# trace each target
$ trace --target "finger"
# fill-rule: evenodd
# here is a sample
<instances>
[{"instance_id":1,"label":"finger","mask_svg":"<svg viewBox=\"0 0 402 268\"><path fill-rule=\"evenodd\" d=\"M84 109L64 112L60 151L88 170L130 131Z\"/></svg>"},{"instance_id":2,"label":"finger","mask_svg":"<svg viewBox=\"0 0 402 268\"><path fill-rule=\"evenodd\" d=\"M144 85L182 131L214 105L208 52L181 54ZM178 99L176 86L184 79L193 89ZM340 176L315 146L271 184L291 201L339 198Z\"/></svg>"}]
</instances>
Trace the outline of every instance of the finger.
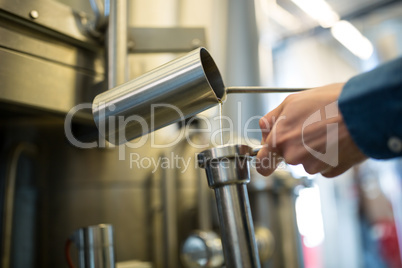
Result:
<instances>
[{"instance_id":1,"label":"finger","mask_svg":"<svg viewBox=\"0 0 402 268\"><path fill-rule=\"evenodd\" d=\"M268 113L263 117L259 120L260 127L262 131L262 141L261 143L265 145L259 152L257 155L257 170L261 175L267 176L274 172L278 165L279 166L283 159L281 155L279 150L274 145L274 137L273 133L275 129L277 121L281 114L283 109L283 102L278 107Z\"/></svg>"},{"instance_id":2,"label":"finger","mask_svg":"<svg viewBox=\"0 0 402 268\"><path fill-rule=\"evenodd\" d=\"M273 167L271 163L272 163L272 153L270 153L270 152L267 145L264 145L260 150L257 155L256 162L256 168L259 173L264 176L268 176L273 173L276 167Z\"/></svg>"},{"instance_id":3,"label":"finger","mask_svg":"<svg viewBox=\"0 0 402 268\"><path fill-rule=\"evenodd\" d=\"M302 164L306 172L310 174L315 174L319 173L323 174L332 170L333 168L333 167L317 159L312 158L310 159L302 162Z\"/></svg>"},{"instance_id":4,"label":"finger","mask_svg":"<svg viewBox=\"0 0 402 268\"><path fill-rule=\"evenodd\" d=\"M270 128L270 124L267 118L264 116L265 117L261 117L259 121L259 125L262 133L262 137L261 144L264 144L268 135L269 134L271 130Z\"/></svg>"},{"instance_id":5,"label":"finger","mask_svg":"<svg viewBox=\"0 0 402 268\"><path fill-rule=\"evenodd\" d=\"M257 160L256 164L257 170L261 175L267 176L274 172L275 170L280 164L283 160L278 150L271 145L272 143L272 138L270 133L267 138L267 142L260 150L257 155Z\"/></svg>"},{"instance_id":6,"label":"finger","mask_svg":"<svg viewBox=\"0 0 402 268\"><path fill-rule=\"evenodd\" d=\"M264 144L275 123L277 117L278 118L279 117L283 109L283 104L280 104L278 107L268 113L260 119L259 124L260 127L262 132L262 144Z\"/></svg>"},{"instance_id":7,"label":"finger","mask_svg":"<svg viewBox=\"0 0 402 268\"><path fill-rule=\"evenodd\" d=\"M340 165L334 168L331 168L327 170L322 171L321 174L323 176L327 178L332 178L338 176L342 174L352 167L352 165L346 164L344 165Z\"/></svg>"}]
</instances>

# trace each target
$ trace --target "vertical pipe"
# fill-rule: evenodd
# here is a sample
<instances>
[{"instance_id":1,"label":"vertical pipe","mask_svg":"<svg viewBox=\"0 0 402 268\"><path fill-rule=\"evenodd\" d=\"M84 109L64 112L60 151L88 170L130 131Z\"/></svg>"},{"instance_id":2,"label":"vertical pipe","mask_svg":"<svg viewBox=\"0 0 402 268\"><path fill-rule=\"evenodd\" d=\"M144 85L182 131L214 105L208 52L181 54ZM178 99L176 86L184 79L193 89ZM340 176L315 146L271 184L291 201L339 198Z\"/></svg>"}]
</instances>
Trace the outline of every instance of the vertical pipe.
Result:
<instances>
[{"instance_id":1,"label":"vertical pipe","mask_svg":"<svg viewBox=\"0 0 402 268\"><path fill-rule=\"evenodd\" d=\"M226 84L245 86L258 86L260 81L259 77L258 42L259 38L257 28L255 13L254 1L235 0L231 0L227 2L228 13L227 20L227 46L224 52L226 57L225 67L225 80ZM223 108L224 115L230 117L233 123L233 129L238 133L244 133L247 123L249 129L259 129L258 120L248 120L256 115L265 114L265 110L261 101L261 96L254 94L250 94L246 96L233 95L228 98ZM249 132L249 137L258 139L262 138L259 133L253 133Z\"/></svg>"},{"instance_id":2,"label":"vertical pipe","mask_svg":"<svg viewBox=\"0 0 402 268\"><path fill-rule=\"evenodd\" d=\"M203 230L212 230L212 219L211 204L213 204L209 201L212 200L212 196L210 190L205 182L204 174L202 174L196 170L196 174L195 174L197 182L197 186L198 190L197 189L198 221L198 229Z\"/></svg>"},{"instance_id":3,"label":"vertical pipe","mask_svg":"<svg viewBox=\"0 0 402 268\"><path fill-rule=\"evenodd\" d=\"M11 252L12 242L13 224L14 206L14 202L15 188L18 170L18 164L22 154L26 153L30 155L35 154L37 150L35 146L31 144L27 143L19 143L13 150L10 157L10 161L7 163L5 187L3 224L2 237L3 241L2 242L1 267L6 268L10 267L11 263Z\"/></svg>"},{"instance_id":4,"label":"vertical pipe","mask_svg":"<svg viewBox=\"0 0 402 268\"><path fill-rule=\"evenodd\" d=\"M283 263L285 267L298 267L303 268L304 265L301 240L300 235L298 232L296 217L295 204L295 197L294 188L290 187L289 189L284 189L280 191L278 196L279 202L278 211L278 215L277 215L281 225L281 237L283 257Z\"/></svg>"},{"instance_id":5,"label":"vertical pipe","mask_svg":"<svg viewBox=\"0 0 402 268\"><path fill-rule=\"evenodd\" d=\"M108 78L108 89L113 88L127 81L128 80L127 63L127 0L110 0L110 12L106 43L107 50Z\"/></svg>"},{"instance_id":6,"label":"vertical pipe","mask_svg":"<svg viewBox=\"0 0 402 268\"><path fill-rule=\"evenodd\" d=\"M230 185L226 185L221 187L215 188L215 192L219 218L220 227L226 267L237 268L249 268L260 267L256 242L254 236L254 230L252 222L251 213L247 191L245 184L234 184Z\"/></svg>"},{"instance_id":7,"label":"vertical pipe","mask_svg":"<svg viewBox=\"0 0 402 268\"><path fill-rule=\"evenodd\" d=\"M79 262L79 268L115 268L114 244L113 241L113 226L109 224L100 224L98 225L90 226L78 229L74 233L70 239L76 244L78 250Z\"/></svg>"},{"instance_id":8,"label":"vertical pipe","mask_svg":"<svg viewBox=\"0 0 402 268\"><path fill-rule=\"evenodd\" d=\"M226 267L235 268L260 268L260 264L254 231L246 184L250 182L249 163L250 157L253 153L253 149L246 145L227 145L209 149L198 154L198 160L199 166L206 169L207 178L209 187L214 189L216 198L222 243L225 259L225 263Z\"/></svg>"},{"instance_id":9,"label":"vertical pipe","mask_svg":"<svg viewBox=\"0 0 402 268\"><path fill-rule=\"evenodd\" d=\"M173 169L163 169L162 172L163 174L161 179L162 189L163 211L163 256L163 267L169 268L170 267L178 267L177 259L178 255L177 226L177 211L176 209L177 205L176 201L177 194L176 175ZM166 155L163 157L167 157Z\"/></svg>"}]
</instances>

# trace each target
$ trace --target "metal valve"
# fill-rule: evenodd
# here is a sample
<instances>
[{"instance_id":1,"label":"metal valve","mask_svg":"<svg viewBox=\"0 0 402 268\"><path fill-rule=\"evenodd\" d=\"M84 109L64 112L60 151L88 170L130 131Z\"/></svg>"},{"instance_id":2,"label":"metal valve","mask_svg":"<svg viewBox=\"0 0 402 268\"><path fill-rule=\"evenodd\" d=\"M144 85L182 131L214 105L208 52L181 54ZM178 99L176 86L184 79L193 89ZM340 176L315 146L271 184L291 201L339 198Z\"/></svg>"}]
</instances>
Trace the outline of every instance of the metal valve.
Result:
<instances>
[{"instance_id":1,"label":"metal valve","mask_svg":"<svg viewBox=\"0 0 402 268\"><path fill-rule=\"evenodd\" d=\"M222 242L219 236L214 231L196 231L189 236L188 236L183 245L181 252L181 259L185 268L213 268L222 267L224 264L224 259L222 247ZM274 239L269 229L262 227L256 227L255 234L259 255L260 262L263 263L272 257L274 249Z\"/></svg>"},{"instance_id":2,"label":"metal valve","mask_svg":"<svg viewBox=\"0 0 402 268\"><path fill-rule=\"evenodd\" d=\"M222 267L224 260L221 239L215 232L211 231L196 231L188 237L185 241L182 248L181 254L181 258L183 265L187 268L198 268L205 267L209 268Z\"/></svg>"}]
</instances>

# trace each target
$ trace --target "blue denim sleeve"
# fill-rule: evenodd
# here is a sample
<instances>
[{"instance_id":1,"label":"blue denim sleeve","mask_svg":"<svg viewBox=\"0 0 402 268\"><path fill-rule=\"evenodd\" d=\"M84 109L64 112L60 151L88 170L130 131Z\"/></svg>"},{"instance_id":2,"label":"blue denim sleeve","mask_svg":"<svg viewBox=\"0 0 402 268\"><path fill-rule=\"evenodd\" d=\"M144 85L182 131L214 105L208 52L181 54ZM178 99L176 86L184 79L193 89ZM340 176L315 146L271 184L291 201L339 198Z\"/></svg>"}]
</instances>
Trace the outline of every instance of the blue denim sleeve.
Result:
<instances>
[{"instance_id":1,"label":"blue denim sleeve","mask_svg":"<svg viewBox=\"0 0 402 268\"><path fill-rule=\"evenodd\" d=\"M339 108L352 138L363 153L370 157L380 159L385 159L402 156L402 58L399 58L383 65L369 72L361 74L349 80L345 85L339 98Z\"/></svg>"}]
</instances>

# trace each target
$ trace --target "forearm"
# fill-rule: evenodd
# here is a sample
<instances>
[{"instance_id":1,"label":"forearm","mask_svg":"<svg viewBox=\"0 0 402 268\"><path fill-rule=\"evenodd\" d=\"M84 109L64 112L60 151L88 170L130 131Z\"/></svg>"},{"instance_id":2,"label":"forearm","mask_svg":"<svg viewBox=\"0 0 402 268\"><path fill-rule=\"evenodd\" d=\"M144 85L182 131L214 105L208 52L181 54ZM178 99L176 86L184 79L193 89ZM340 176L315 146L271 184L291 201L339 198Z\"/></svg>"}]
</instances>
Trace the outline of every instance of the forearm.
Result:
<instances>
[{"instance_id":1,"label":"forearm","mask_svg":"<svg viewBox=\"0 0 402 268\"><path fill-rule=\"evenodd\" d=\"M339 98L339 107L344 119L346 125L354 141L362 152L370 157L383 159L402 156L402 57L380 67L370 72L359 75L353 78L346 83Z\"/></svg>"}]
</instances>

